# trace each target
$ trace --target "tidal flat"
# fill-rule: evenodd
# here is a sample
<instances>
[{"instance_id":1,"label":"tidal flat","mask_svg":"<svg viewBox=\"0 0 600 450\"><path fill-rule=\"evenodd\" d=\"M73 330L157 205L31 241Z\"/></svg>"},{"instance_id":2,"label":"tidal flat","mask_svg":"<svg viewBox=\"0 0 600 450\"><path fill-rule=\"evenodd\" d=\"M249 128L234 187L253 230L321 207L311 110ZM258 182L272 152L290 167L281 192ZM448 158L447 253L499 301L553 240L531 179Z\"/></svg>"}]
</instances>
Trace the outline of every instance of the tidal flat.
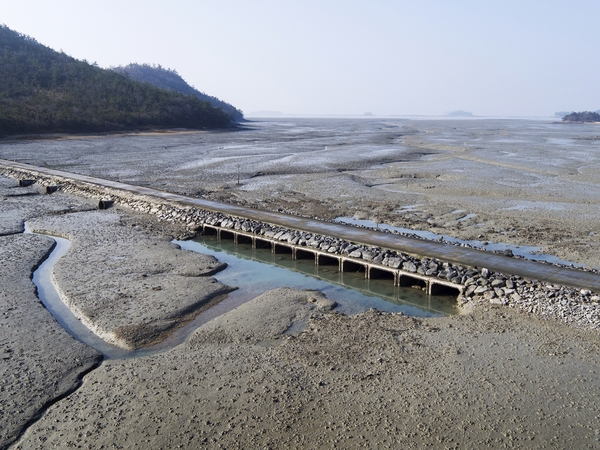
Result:
<instances>
[{"instance_id":1,"label":"tidal flat","mask_svg":"<svg viewBox=\"0 0 600 450\"><path fill-rule=\"evenodd\" d=\"M333 303L318 292L281 288L269 292L199 327L186 342L160 354L99 362L100 356L67 335L37 301L29 275L52 246L48 237L21 234L25 220L37 231L67 235L74 243L55 273L56 283L105 330L139 324L135 330L150 331L141 340L138 333L124 334L132 347L167 329L148 325L187 318L190 293L222 288L209 280L217 262L197 254L186 254L169 243L183 232L178 225L120 208L98 213L94 202L60 193L44 197L36 186L14 190L14 180L2 178L0 209L2 252L2 328L2 447L27 448L102 447L206 448L369 448L594 447L599 445L600 384L597 374L600 352L599 333L499 305L469 304L460 315L441 318L417 318L371 310L351 317L333 312ZM597 127L514 120L411 120L287 119L274 122L255 122L238 131L58 138L2 142L0 157L128 183L321 218L354 217L458 237L539 246L544 252L597 269L598 265L598 154ZM188 277L187 283L168 283L172 277Z\"/></svg>"},{"instance_id":2,"label":"tidal flat","mask_svg":"<svg viewBox=\"0 0 600 450\"><path fill-rule=\"evenodd\" d=\"M249 123L237 131L132 134L97 136L56 136L52 139L3 141L0 145L0 158L180 193L321 218L353 217L401 227L429 231L466 240L478 240L540 247L540 252L600 269L600 182L596 174L600 171L600 127L590 124L566 124L540 120L481 119L461 120L343 119L280 118Z\"/></svg>"}]
</instances>

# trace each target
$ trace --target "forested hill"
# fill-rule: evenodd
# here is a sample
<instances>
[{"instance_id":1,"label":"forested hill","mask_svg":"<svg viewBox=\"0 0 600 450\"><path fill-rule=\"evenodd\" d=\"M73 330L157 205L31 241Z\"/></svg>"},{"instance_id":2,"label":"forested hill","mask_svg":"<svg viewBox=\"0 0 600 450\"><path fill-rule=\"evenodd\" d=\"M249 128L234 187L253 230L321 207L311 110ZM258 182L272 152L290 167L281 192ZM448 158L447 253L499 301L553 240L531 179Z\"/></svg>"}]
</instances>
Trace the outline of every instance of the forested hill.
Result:
<instances>
[{"instance_id":1,"label":"forested hill","mask_svg":"<svg viewBox=\"0 0 600 450\"><path fill-rule=\"evenodd\" d=\"M600 110L594 112L589 111L579 112L573 112L564 116L562 120L566 122L600 122Z\"/></svg>"},{"instance_id":2,"label":"forested hill","mask_svg":"<svg viewBox=\"0 0 600 450\"><path fill-rule=\"evenodd\" d=\"M233 118L223 110L197 98L135 81L111 70L106 70L55 51L39 43L34 39L11 30L7 27L0 25L0 135L23 133L108 131L155 128L189 128L196 129L228 127Z\"/></svg>"},{"instance_id":3,"label":"forested hill","mask_svg":"<svg viewBox=\"0 0 600 450\"><path fill-rule=\"evenodd\" d=\"M201 92L189 85L175 70L165 69L159 65L137 64L130 64L123 67L116 67L112 69L119 73L126 74L132 79L138 81L148 83L159 88L168 89L188 95L193 95L202 100L209 101L213 106L221 108L231 115L237 121L241 121L244 119L242 111L234 107L234 106L219 99Z\"/></svg>"}]
</instances>

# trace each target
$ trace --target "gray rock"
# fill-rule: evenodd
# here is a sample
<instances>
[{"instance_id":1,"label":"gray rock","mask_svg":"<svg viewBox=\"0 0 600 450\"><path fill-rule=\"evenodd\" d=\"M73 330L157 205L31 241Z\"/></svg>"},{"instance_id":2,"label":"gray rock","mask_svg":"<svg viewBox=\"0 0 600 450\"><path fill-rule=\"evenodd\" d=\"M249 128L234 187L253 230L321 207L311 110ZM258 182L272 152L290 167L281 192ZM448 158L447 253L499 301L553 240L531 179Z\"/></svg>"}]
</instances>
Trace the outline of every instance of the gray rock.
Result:
<instances>
[{"instance_id":1,"label":"gray rock","mask_svg":"<svg viewBox=\"0 0 600 450\"><path fill-rule=\"evenodd\" d=\"M372 261L375 256L375 253L373 252L367 251L363 251L362 254L362 259L369 261Z\"/></svg>"},{"instance_id":2,"label":"gray rock","mask_svg":"<svg viewBox=\"0 0 600 450\"><path fill-rule=\"evenodd\" d=\"M489 289L489 288L485 286L479 286L474 290L474 294L479 295L484 293L490 290Z\"/></svg>"},{"instance_id":3,"label":"gray rock","mask_svg":"<svg viewBox=\"0 0 600 450\"><path fill-rule=\"evenodd\" d=\"M469 285L465 291L464 296L466 297L470 297L474 292L477 288L478 287L474 285Z\"/></svg>"},{"instance_id":4,"label":"gray rock","mask_svg":"<svg viewBox=\"0 0 600 450\"><path fill-rule=\"evenodd\" d=\"M362 257L362 253L360 249L357 249L348 254L350 257L355 258L360 258Z\"/></svg>"},{"instance_id":5,"label":"gray rock","mask_svg":"<svg viewBox=\"0 0 600 450\"><path fill-rule=\"evenodd\" d=\"M357 245L348 245L343 249L343 253L349 254L353 252L360 247L356 246Z\"/></svg>"},{"instance_id":6,"label":"gray rock","mask_svg":"<svg viewBox=\"0 0 600 450\"><path fill-rule=\"evenodd\" d=\"M487 290L483 295L484 295L484 299L489 300L490 300L496 297L497 296L495 291L491 290Z\"/></svg>"},{"instance_id":7,"label":"gray rock","mask_svg":"<svg viewBox=\"0 0 600 450\"><path fill-rule=\"evenodd\" d=\"M417 267L413 262L407 261L408 262L404 262L402 266L404 270L405 270L412 273L416 273L417 271Z\"/></svg>"},{"instance_id":8,"label":"gray rock","mask_svg":"<svg viewBox=\"0 0 600 450\"><path fill-rule=\"evenodd\" d=\"M467 286L476 285L477 283L477 279L473 277L469 277L471 278L467 278L464 284Z\"/></svg>"},{"instance_id":9,"label":"gray rock","mask_svg":"<svg viewBox=\"0 0 600 450\"><path fill-rule=\"evenodd\" d=\"M458 276L458 272L454 270L450 271L449 271L446 276L446 279L449 280L449 281Z\"/></svg>"},{"instance_id":10,"label":"gray rock","mask_svg":"<svg viewBox=\"0 0 600 450\"><path fill-rule=\"evenodd\" d=\"M388 257L388 261L387 265L393 268L397 268L396 269L400 267L402 263L402 259L397 257L390 257L389 259Z\"/></svg>"},{"instance_id":11,"label":"gray rock","mask_svg":"<svg viewBox=\"0 0 600 450\"><path fill-rule=\"evenodd\" d=\"M505 281L500 279L496 279L491 282L491 286L494 288L500 287L504 287L505 285Z\"/></svg>"}]
</instances>

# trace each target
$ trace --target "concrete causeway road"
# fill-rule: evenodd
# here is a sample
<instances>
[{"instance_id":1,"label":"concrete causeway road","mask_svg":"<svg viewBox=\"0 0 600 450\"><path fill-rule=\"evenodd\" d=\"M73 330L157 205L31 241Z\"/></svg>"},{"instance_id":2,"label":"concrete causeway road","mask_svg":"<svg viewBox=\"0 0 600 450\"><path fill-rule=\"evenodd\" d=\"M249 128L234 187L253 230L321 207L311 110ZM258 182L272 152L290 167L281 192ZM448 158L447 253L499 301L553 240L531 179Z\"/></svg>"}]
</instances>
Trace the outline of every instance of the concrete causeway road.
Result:
<instances>
[{"instance_id":1,"label":"concrete causeway road","mask_svg":"<svg viewBox=\"0 0 600 450\"><path fill-rule=\"evenodd\" d=\"M455 264L488 269L506 274L510 274L552 283L587 289L600 293L600 274L575 269L558 267L528 260L512 258L499 254L433 241L424 240L345 225L246 207L186 196L153 189L56 170L38 167L23 163L19 163L0 159L0 164L9 168L22 169L30 172L60 177L102 188L111 188L131 193L158 198L184 206L192 206L207 210L213 211L308 232L331 236L358 243L377 246L415 255L431 257Z\"/></svg>"}]
</instances>

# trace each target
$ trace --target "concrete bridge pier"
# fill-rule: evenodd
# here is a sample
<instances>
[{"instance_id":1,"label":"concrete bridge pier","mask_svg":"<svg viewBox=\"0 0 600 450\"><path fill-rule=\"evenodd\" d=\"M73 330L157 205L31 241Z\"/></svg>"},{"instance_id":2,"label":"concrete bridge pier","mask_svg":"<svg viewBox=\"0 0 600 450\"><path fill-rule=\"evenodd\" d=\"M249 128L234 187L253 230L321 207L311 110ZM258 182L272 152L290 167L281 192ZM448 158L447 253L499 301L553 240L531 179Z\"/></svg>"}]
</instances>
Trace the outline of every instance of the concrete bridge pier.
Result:
<instances>
[{"instance_id":1,"label":"concrete bridge pier","mask_svg":"<svg viewBox=\"0 0 600 450\"><path fill-rule=\"evenodd\" d=\"M325 252L315 248L300 246L274 240L267 237L254 235L213 225L203 225L203 234L216 236L220 240L230 240L237 244L251 244L253 249L269 249L273 255L278 254L287 254L294 260L310 260L314 262L316 274L319 266L335 266L342 277L344 273L364 273L365 280L378 279L390 280L394 286L403 287L412 287L424 290L430 295L451 295L458 296L463 292L464 286L455 284L447 280L409 272L354 258Z\"/></svg>"}]
</instances>

